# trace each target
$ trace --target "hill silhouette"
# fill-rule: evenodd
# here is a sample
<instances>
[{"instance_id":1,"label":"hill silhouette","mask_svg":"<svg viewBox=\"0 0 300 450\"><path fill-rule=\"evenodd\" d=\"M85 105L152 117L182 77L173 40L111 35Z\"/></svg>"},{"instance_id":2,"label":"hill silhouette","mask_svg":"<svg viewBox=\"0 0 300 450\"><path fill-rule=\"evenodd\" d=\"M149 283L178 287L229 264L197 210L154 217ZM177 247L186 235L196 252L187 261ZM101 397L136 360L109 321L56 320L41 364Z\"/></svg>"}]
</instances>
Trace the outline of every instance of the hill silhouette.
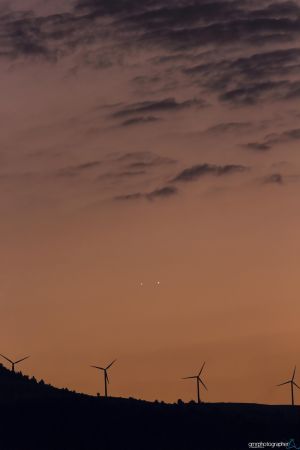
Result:
<instances>
[{"instance_id":1,"label":"hill silhouette","mask_svg":"<svg viewBox=\"0 0 300 450\"><path fill-rule=\"evenodd\" d=\"M212 404L208 403L199 405L193 402L186 404L180 401L176 404L169 404L131 399L94 397L73 392L66 389L59 389L18 373L13 373L0 365L0 450L149 450L237 450L248 449L248 442L288 442L293 438L300 447L300 407L225 403Z\"/></svg>"}]
</instances>

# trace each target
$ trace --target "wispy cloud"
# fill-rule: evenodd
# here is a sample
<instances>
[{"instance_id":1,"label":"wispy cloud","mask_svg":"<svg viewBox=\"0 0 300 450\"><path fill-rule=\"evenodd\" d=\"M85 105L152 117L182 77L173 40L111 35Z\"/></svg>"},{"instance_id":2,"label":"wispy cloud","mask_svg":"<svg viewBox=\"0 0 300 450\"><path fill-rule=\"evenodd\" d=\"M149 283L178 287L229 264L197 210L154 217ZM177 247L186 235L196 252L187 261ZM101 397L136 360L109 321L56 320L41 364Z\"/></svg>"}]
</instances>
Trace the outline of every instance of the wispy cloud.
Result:
<instances>
[{"instance_id":1,"label":"wispy cloud","mask_svg":"<svg viewBox=\"0 0 300 450\"><path fill-rule=\"evenodd\" d=\"M144 151L146 152L132 152L126 153L118 157L117 161L125 165L129 168L134 169L149 168L153 167L166 166L172 165L178 163L175 159L168 157L162 156L155 153Z\"/></svg>"},{"instance_id":2,"label":"wispy cloud","mask_svg":"<svg viewBox=\"0 0 300 450\"><path fill-rule=\"evenodd\" d=\"M270 150L273 146L284 143L296 141L300 140L300 128L295 128L297 129L292 129L284 131L280 133L274 133L266 135L261 142L251 142L244 145L244 147L251 150L260 151L265 151Z\"/></svg>"},{"instance_id":3,"label":"wispy cloud","mask_svg":"<svg viewBox=\"0 0 300 450\"><path fill-rule=\"evenodd\" d=\"M245 132L250 131L253 127L253 123L251 122L226 122L222 123L219 123L213 126L212 126L205 130L205 134L216 136L217 135L221 135L225 133L234 133Z\"/></svg>"},{"instance_id":4,"label":"wispy cloud","mask_svg":"<svg viewBox=\"0 0 300 450\"><path fill-rule=\"evenodd\" d=\"M54 68L56 74L88 79L94 84L96 95L91 99L82 92L78 105L90 101L88 116L83 110L76 124L75 135L83 137L76 142L78 156L81 146L90 146L91 161L76 165L70 164L56 171L55 175L67 178L89 173L98 180L111 177L113 190L118 181L123 190L133 192L121 197L130 199L141 198L150 200L175 195L177 183L187 183L207 177L216 178L246 172L248 155L240 147L261 153L286 143L292 144L300 139L300 132L296 125L283 123L276 130L273 124L268 127L269 135L262 127L258 129L258 121L268 120L268 102L278 102L296 110L295 101L300 98L300 6L298 1L272 0L143 0L75 0L69 4L68 11L41 15L34 9L26 11L5 10L0 16L0 59L3 66L28 68L28 63ZM222 135L233 152L241 151L241 164L223 164L223 155L218 159L216 150L212 158L215 164L204 163L188 166L185 152L194 151L199 134L199 152L203 150L202 158L208 158L204 145L208 139L221 141ZM98 151L105 152L120 152L102 165L101 171ZM267 106L257 119L253 113L262 104ZM151 191L158 181L165 187ZM254 138L254 129L264 133ZM191 147L185 146L192 133ZM184 137L176 142L176 133ZM169 157L154 154L156 150ZM10 64L13 59L22 64ZM220 142L220 152L226 147ZM230 160L239 161L234 154ZM181 171L174 165L180 163Z\"/></svg>"},{"instance_id":5,"label":"wispy cloud","mask_svg":"<svg viewBox=\"0 0 300 450\"><path fill-rule=\"evenodd\" d=\"M177 194L178 193L178 189L173 186L164 186L164 187L148 192L138 192L136 193L123 195L115 197L115 200L122 201L134 200L143 199L150 201L152 201L161 198L161 199L171 197Z\"/></svg>"},{"instance_id":6,"label":"wispy cloud","mask_svg":"<svg viewBox=\"0 0 300 450\"><path fill-rule=\"evenodd\" d=\"M71 177L76 176L84 172L87 172L91 170L99 167L103 163L100 161L90 161L79 164L67 166L62 168L57 171L57 175L61 177Z\"/></svg>"},{"instance_id":7,"label":"wispy cloud","mask_svg":"<svg viewBox=\"0 0 300 450\"><path fill-rule=\"evenodd\" d=\"M180 172L172 181L175 182L190 182L195 181L207 175L216 176L223 176L231 174L244 172L248 170L248 168L242 165L233 165L235 164L227 165L215 165L204 163L206 164L195 165L187 168Z\"/></svg>"},{"instance_id":8,"label":"wispy cloud","mask_svg":"<svg viewBox=\"0 0 300 450\"><path fill-rule=\"evenodd\" d=\"M180 102L173 98L168 98L154 101L146 101L138 103L128 105L111 115L116 118L145 113L153 112L176 111L193 107L203 107L207 104L202 100L196 99L188 100Z\"/></svg>"},{"instance_id":9,"label":"wispy cloud","mask_svg":"<svg viewBox=\"0 0 300 450\"><path fill-rule=\"evenodd\" d=\"M77 0L67 12L38 16L33 11L5 13L1 17L0 58L34 57L57 61L84 48L81 55L82 63L97 68L104 69L120 62L128 49L139 47L159 49L167 53L159 57L170 64L171 59L190 56L192 48L202 53L210 47L210 61L182 66L182 72L194 83L215 94L221 102L239 106L255 104L263 100L290 100L300 96L300 51L297 40L300 35L300 5L294 1L271 1L267 2L227 0L184 0L180 1L162 0L129 0L117 1ZM115 113L116 117L160 111L173 111L194 106L201 107L206 105L205 100L197 99L180 102L171 97L128 105ZM142 79L144 84L163 79L167 83L166 74L161 74L134 77L138 84ZM231 47L240 47L242 56L232 57ZM283 44L286 48L265 49L266 45L277 46ZM224 47L223 57L212 49Z\"/></svg>"},{"instance_id":10,"label":"wispy cloud","mask_svg":"<svg viewBox=\"0 0 300 450\"><path fill-rule=\"evenodd\" d=\"M141 125L156 122L163 120L161 119L153 116L149 116L143 117L145 116L142 116L138 117L134 117L130 119L123 121L120 125L123 127L127 127L135 125Z\"/></svg>"}]
</instances>

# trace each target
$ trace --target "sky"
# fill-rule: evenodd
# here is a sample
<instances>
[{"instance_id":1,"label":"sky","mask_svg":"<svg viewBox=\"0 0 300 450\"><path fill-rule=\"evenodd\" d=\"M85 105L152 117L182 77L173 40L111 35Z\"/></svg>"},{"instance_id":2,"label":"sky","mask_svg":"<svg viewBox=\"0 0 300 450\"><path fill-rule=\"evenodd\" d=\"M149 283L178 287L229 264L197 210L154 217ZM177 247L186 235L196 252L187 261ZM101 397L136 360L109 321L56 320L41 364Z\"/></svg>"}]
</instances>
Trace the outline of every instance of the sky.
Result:
<instances>
[{"instance_id":1,"label":"sky","mask_svg":"<svg viewBox=\"0 0 300 450\"><path fill-rule=\"evenodd\" d=\"M109 387L111 395L169 401L195 399L196 387L192 381L180 378L196 374L205 360L203 379L208 388L202 399L212 402L288 403L288 387L274 387L290 378L295 364L299 364L299 297L300 157L300 1L266 0L59 0L0 0L0 67L1 71L0 194L1 231L0 290L0 352L14 359L31 354L22 366L23 372L56 385L92 394L103 393L102 375L89 365L107 365L116 358Z\"/></svg>"}]
</instances>

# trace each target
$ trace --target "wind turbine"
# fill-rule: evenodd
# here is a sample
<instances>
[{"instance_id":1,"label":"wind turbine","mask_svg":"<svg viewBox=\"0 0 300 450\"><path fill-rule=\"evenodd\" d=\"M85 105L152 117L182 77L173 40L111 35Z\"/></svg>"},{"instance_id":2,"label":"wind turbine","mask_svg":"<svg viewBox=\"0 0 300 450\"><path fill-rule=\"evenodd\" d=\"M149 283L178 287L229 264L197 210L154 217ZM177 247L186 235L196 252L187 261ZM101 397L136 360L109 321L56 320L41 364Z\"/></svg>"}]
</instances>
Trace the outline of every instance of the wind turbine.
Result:
<instances>
[{"instance_id":1,"label":"wind turbine","mask_svg":"<svg viewBox=\"0 0 300 450\"><path fill-rule=\"evenodd\" d=\"M11 364L11 368L12 372L15 372L15 365L29 358L31 356L27 356L16 361L13 361L7 357L2 354L0 354L1 357L3 358Z\"/></svg>"},{"instance_id":2,"label":"wind turbine","mask_svg":"<svg viewBox=\"0 0 300 450\"><path fill-rule=\"evenodd\" d=\"M104 379L105 393L105 397L107 397L107 383L109 383L109 379L108 377L107 370L117 361L115 360L114 360L107 366L105 368L97 366L92 365L91 367L96 369L101 370L104 372Z\"/></svg>"},{"instance_id":3,"label":"wind turbine","mask_svg":"<svg viewBox=\"0 0 300 450\"><path fill-rule=\"evenodd\" d=\"M196 379L197 381L197 396L198 404L202 403L201 402L200 397L200 383L203 385L206 390L208 390L206 386L202 380L201 377L202 372L205 365L205 362L204 362L198 374L194 376L187 377L181 378L185 380L188 379Z\"/></svg>"},{"instance_id":4,"label":"wind turbine","mask_svg":"<svg viewBox=\"0 0 300 450\"><path fill-rule=\"evenodd\" d=\"M296 366L295 366L291 380L285 382L278 385L276 386L282 386L288 384L292 385L291 386L291 398L292 404L294 407L294 386L296 386L299 390L300 388L295 382L294 379L295 378Z\"/></svg>"}]
</instances>

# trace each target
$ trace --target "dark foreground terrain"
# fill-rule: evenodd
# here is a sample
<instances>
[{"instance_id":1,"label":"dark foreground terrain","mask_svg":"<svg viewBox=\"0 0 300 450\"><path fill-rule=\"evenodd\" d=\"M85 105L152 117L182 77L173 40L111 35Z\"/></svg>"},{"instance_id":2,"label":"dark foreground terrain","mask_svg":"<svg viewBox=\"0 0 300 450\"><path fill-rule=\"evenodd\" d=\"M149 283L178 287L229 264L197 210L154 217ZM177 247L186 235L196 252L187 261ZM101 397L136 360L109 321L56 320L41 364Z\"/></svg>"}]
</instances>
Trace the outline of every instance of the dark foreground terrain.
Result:
<instances>
[{"instance_id":1,"label":"dark foreground terrain","mask_svg":"<svg viewBox=\"0 0 300 450\"><path fill-rule=\"evenodd\" d=\"M171 405L158 402L152 403L131 399L111 398L107 399L87 396L61 389L55 388L24 376L18 373L14 374L0 365L0 450L149 450L238 450L247 449L250 442L277 442L295 440L295 446L300 447L300 407L259 405L251 404L208 404L198 405L193 403L185 404L181 403Z\"/></svg>"}]
</instances>

